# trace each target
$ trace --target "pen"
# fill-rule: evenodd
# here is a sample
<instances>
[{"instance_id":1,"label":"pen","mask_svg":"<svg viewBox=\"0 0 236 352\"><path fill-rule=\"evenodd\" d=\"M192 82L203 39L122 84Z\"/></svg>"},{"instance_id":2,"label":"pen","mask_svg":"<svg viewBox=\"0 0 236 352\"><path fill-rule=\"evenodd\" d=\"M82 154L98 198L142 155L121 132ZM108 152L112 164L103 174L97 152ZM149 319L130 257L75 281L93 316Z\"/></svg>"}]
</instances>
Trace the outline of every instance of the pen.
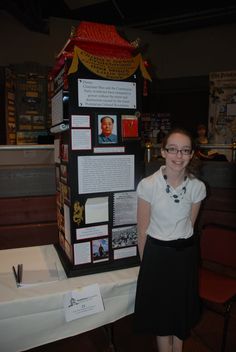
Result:
<instances>
[{"instance_id":1,"label":"pen","mask_svg":"<svg viewBox=\"0 0 236 352\"><path fill-rule=\"evenodd\" d=\"M18 264L17 267L17 273L18 283L20 283L20 264Z\"/></svg>"},{"instance_id":2,"label":"pen","mask_svg":"<svg viewBox=\"0 0 236 352\"><path fill-rule=\"evenodd\" d=\"M19 264L18 267L18 283L20 284L22 282L23 270L23 264Z\"/></svg>"},{"instance_id":3,"label":"pen","mask_svg":"<svg viewBox=\"0 0 236 352\"><path fill-rule=\"evenodd\" d=\"M12 268L14 276L16 283L16 284L20 283L18 281L18 279L16 271L15 266L12 266Z\"/></svg>"},{"instance_id":4,"label":"pen","mask_svg":"<svg viewBox=\"0 0 236 352\"><path fill-rule=\"evenodd\" d=\"M23 264L21 264L20 277L20 283L22 283L23 279Z\"/></svg>"}]
</instances>

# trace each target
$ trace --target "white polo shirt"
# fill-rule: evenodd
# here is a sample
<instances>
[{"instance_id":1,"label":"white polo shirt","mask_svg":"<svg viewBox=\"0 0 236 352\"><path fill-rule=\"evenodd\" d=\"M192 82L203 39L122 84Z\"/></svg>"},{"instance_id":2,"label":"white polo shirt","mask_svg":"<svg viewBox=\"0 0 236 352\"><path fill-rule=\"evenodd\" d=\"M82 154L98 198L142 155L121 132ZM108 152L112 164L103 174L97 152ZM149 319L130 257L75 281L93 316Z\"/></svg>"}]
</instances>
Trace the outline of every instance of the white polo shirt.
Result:
<instances>
[{"instance_id":1,"label":"white polo shirt","mask_svg":"<svg viewBox=\"0 0 236 352\"><path fill-rule=\"evenodd\" d=\"M175 240L181 238L187 238L192 236L193 232L193 226L190 218L191 214L191 208L193 203L198 203L206 197L206 188L203 182L196 178L187 178L182 185L180 185L174 190L171 186L171 193L166 193L167 185L162 172L165 167L163 164L157 172L141 180L137 188L137 193L138 197L143 199L151 204L151 213L150 222L146 233L155 238L162 240ZM180 195L178 204L175 202L173 196L174 192ZM186 187L186 192L182 191L184 186Z\"/></svg>"}]
</instances>

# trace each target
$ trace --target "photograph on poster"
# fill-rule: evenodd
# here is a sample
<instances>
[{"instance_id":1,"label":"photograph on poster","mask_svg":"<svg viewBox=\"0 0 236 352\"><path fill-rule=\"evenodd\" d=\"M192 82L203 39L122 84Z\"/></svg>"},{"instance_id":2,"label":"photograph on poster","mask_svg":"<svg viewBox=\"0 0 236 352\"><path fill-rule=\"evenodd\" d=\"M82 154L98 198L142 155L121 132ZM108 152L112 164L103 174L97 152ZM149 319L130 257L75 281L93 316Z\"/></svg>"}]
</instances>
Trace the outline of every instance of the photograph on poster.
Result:
<instances>
[{"instance_id":1,"label":"photograph on poster","mask_svg":"<svg viewBox=\"0 0 236 352\"><path fill-rule=\"evenodd\" d=\"M109 259L108 240L108 238L104 238L102 239L97 239L92 241L92 253L93 261L105 261Z\"/></svg>"},{"instance_id":2,"label":"photograph on poster","mask_svg":"<svg viewBox=\"0 0 236 352\"><path fill-rule=\"evenodd\" d=\"M137 226L135 225L132 226L116 228L113 228L112 231L112 248L118 248L130 246L137 245Z\"/></svg>"},{"instance_id":3,"label":"photograph on poster","mask_svg":"<svg viewBox=\"0 0 236 352\"><path fill-rule=\"evenodd\" d=\"M117 129L117 115L111 115L107 114L105 115L98 115L97 118L97 125L98 137L97 135L98 140L98 144L114 144L118 142Z\"/></svg>"},{"instance_id":4,"label":"photograph on poster","mask_svg":"<svg viewBox=\"0 0 236 352\"><path fill-rule=\"evenodd\" d=\"M134 139L139 137L138 124L138 117L135 115L121 115L121 131L122 139Z\"/></svg>"}]
</instances>

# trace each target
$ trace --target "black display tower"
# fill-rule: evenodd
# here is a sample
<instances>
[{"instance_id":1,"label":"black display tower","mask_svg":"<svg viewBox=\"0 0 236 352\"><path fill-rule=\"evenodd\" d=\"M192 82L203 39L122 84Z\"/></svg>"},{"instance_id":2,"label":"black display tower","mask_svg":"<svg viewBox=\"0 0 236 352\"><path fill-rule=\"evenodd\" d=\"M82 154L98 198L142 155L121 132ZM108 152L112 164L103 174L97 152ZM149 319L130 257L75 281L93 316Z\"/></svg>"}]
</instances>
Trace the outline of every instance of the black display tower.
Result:
<instances>
[{"instance_id":1,"label":"black display tower","mask_svg":"<svg viewBox=\"0 0 236 352\"><path fill-rule=\"evenodd\" d=\"M57 196L57 215L59 238L59 243L56 247L66 273L70 277L124 268L139 265L139 259L137 243L136 210L137 206L136 187L143 174L144 159L140 139L140 121L143 80L150 78L145 68L141 54L133 55L135 48L117 33L115 26L86 22L81 22L75 30L58 56L55 66L51 74L52 98L52 123L51 132L55 133L55 153Z\"/></svg>"}]
</instances>

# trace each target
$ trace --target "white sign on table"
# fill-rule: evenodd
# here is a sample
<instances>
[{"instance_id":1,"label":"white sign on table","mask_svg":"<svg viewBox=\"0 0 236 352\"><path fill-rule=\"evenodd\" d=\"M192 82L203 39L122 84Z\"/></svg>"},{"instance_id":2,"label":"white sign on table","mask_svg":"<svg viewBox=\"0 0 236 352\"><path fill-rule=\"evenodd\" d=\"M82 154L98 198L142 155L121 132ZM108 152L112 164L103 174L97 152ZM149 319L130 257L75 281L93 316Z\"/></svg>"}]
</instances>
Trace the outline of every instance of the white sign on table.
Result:
<instances>
[{"instance_id":1,"label":"white sign on table","mask_svg":"<svg viewBox=\"0 0 236 352\"><path fill-rule=\"evenodd\" d=\"M64 298L64 302L65 316L67 322L84 317L90 315L104 311L104 307L100 291L98 284L94 284L75 290L71 291L65 294Z\"/></svg>"}]
</instances>

